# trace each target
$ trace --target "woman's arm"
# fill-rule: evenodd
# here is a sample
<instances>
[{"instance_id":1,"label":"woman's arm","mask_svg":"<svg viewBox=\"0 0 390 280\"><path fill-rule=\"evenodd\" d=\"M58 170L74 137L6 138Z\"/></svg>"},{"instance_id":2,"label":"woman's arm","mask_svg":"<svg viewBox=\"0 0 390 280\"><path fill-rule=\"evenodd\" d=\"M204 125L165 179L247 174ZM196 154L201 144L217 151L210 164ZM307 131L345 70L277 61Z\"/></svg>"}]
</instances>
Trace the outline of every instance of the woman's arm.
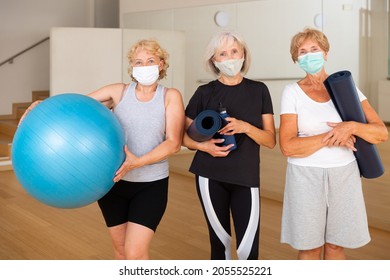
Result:
<instances>
[{"instance_id":1,"label":"woman's arm","mask_svg":"<svg viewBox=\"0 0 390 280\"><path fill-rule=\"evenodd\" d=\"M121 83L117 83L115 84L111 84L98 89L86 95L88 96L95 99L103 104L107 107L111 109L115 107L120 101L122 97L122 95L126 87L126 84Z\"/></svg>"},{"instance_id":2,"label":"woman's arm","mask_svg":"<svg viewBox=\"0 0 390 280\"><path fill-rule=\"evenodd\" d=\"M283 114L280 118L279 141L281 151L284 156L291 157L304 157L308 156L312 154L323 147L327 146L328 142L324 142L322 141L326 133L308 137L298 137L297 114Z\"/></svg>"},{"instance_id":3,"label":"woman's arm","mask_svg":"<svg viewBox=\"0 0 390 280\"><path fill-rule=\"evenodd\" d=\"M362 123L353 121L349 121L337 123L333 123L329 122L328 125L333 128L330 132L326 134L323 140L324 142L329 141L329 146L336 146L343 145L347 139L353 136L357 136L363 139L372 144L377 144L386 141L388 138L388 131L385 125L376 112L372 107L367 100L361 102L362 107L367 123Z\"/></svg>"},{"instance_id":4,"label":"woman's arm","mask_svg":"<svg viewBox=\"0 0 390 280\"><path fill-rule=\"evenodd\" d=\"M230 117L226 118L229 123L225 127L219 131L221 134L232 135L238 133L244 133L258 144L272 149L276 144L276 135L275 130L274 119L272 114L263 114L262 117L263 129L258 128L254 126L247 122Z\"/></svg>"}]
</instances>

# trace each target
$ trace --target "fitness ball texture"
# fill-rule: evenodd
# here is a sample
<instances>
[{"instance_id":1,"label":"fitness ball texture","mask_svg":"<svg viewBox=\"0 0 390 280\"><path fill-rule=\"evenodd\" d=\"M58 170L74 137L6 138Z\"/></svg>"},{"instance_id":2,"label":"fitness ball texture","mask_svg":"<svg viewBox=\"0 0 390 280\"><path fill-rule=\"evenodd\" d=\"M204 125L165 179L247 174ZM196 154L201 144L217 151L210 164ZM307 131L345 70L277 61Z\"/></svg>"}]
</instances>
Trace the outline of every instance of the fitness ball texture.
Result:
<instances>
[{"instance_id":1,"label":"fitness ball texture","mask_svg":"<svg viewBox=\"0 0 390 280\"><path fill-rule=\"evenodd\" d=\"M27 114L15 133L12 146L12 162L15 174L24 189L34 198L47 205L59 208L76 208L85 206L98 200L112 188L114 175L124 161L125 156L123 148L125 144L125 136L118 120L110 110L96 100L84 95L72 93L67 93L50 97L37 105L32 111Z\"/></svg>"}]
</instances>

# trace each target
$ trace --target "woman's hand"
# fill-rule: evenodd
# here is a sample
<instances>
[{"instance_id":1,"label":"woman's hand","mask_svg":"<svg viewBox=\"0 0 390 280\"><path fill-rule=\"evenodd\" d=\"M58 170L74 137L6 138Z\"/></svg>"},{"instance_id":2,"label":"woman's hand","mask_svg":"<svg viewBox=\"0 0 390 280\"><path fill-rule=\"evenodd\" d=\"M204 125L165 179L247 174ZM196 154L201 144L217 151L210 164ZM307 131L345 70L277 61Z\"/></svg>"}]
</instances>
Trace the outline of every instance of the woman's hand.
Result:
<instances>
[{"instance_id":1,"label":"woman's hand","mask_svg":"<svg viewBox=\"0 0 390 280\"><path fill-rule=\"evenodd\" d=\"M226 146L219 146L216 144L223 143L224 141L224 139L211 139L200 143L200 150L208 153L214 157L225 157L230 153L229 149L233 146L235 145L231 144L230 144Z\"/></svg>"},{"instance_id":2,"label":"woman's hand","mask_svg":"<svg viewBox=\"0 0 390 280\"><path fill-rule=\"evenodd\" d=\"M356 137L352 134L354 130L352 122L341 122L339 123L327 122L327 125L333 128L333 129L326 134L323 139L323 143L327 143L328 147L335 146L343 146L348 148L352 150L352 151L356 151L356 149L354 145L356 141Z\"/></svg>"},{"instance_id":3,"label":"woman's hand","mask_svg":"<svg viewBox=\"0 0 390 280\"><path fill-rule=\"evenodd\" d=\"M140 167L137 163L139 159L132 153L128 150L127 146L125 146L124 149L126 156L126 158L124 162L121 166L117 171L114 178L114 182L117 182L123 178L127 172L138 167Z\"/></svg>"},{"instance_id":4,"label":"woman's hand","mask_svg":"<svg viewBox=\"0 0 390 280\"><path fill-rule=\"evenodd\" d=\"M227 135L233 135L237 133L247 133L249 129L249 125L247 122L231 117L227 117L225 120L228 122L223 128L218 131L220 134Z\"/></svg>"}]
</instances>

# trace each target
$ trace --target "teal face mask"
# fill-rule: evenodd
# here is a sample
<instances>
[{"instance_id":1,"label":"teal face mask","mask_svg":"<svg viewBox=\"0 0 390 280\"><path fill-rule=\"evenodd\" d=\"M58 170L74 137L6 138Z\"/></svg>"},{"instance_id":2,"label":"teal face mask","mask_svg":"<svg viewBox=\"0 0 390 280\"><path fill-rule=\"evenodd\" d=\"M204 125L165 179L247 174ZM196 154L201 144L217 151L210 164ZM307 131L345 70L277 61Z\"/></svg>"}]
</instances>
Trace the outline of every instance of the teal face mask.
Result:
<instances>
[{"instance_id":1,"label":"teal face mask","mask_svg":"<svg viewBox=\"0 0 390 280\"><path fill-rule=\"evenodd\" d=\"M325 63L323 52L316 52L312 53L309 53L302 55L298 57L298 63L301 69L302 69L309 74L313 74L312 75L317 73L321 70Z\"/></svg>"}]
</instances>

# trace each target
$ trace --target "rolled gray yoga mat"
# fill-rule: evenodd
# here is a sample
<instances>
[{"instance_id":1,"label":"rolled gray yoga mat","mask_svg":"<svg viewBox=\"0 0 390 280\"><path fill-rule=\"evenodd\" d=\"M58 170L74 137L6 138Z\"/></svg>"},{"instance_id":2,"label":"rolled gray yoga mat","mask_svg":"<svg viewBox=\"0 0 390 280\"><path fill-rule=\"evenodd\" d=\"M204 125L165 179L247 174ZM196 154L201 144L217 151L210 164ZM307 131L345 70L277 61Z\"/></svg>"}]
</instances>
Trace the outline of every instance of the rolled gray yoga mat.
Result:
<instances>
[{"instance_id":1,"label":"rolled gray yoga mat","mask_svg":"<svg viewBox=\"0 0 390 280\"><path fill-rule=\"evenodd\" d=\"M329 76L324 82L325 85L335 106L343 121L354 121L362 123L367 123L351 73L348 71L339 71ZM354 152L360 171L362 177L367 178L376 178L380 176L384 173L384 168L375 145L368 142L356 136L356 141L355 146L358 151Z\"/></svg>"}]
</instances>

